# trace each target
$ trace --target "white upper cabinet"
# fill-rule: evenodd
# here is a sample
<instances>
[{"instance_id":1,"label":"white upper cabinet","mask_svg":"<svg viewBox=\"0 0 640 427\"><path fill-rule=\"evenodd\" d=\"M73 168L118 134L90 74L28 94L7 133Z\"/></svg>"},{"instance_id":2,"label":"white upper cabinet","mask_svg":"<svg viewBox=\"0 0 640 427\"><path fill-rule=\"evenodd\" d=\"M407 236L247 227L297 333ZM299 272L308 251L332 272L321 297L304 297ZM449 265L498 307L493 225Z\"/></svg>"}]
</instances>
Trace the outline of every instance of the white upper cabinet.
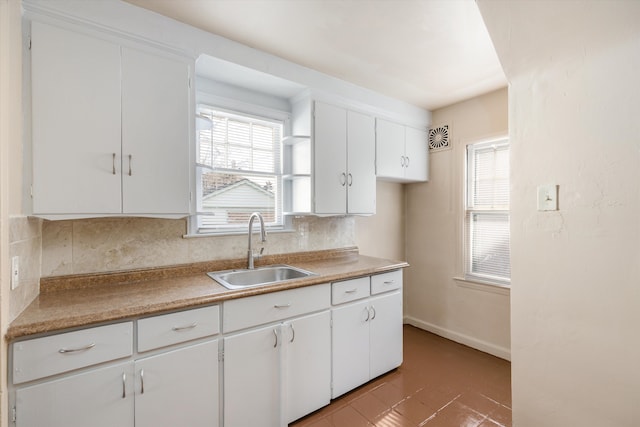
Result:
<instances>
[{"instance_id":1,"label":"white upper cabinet","mask_svg":"<svg viewBox=\"0 0 640 427\"><path fill-rule=\"evenodd\" d=\"M189 212L189 123L190 99L188 86L189 68L185 62L133 49L122 48L122 120L123 206L126 213L142 214L146 213L177 214Z\"/></svg>"},{"instance_id":2,"label":"white upper cabinet","mask_svg":"<svg viewBox=\"0 0 640 427\"><path fill-rule=\"evenodd\" d=\"M33 213L37 215L97 216L115 214L182 215L189 214L190 171L189 165L191 101L189 82L192 62L185 58L131 48L112 41L34 21L31 31Z\"/></svg>"},{"instance_id":3,"label":"white upper cabinet","mask_svg":"<svg viewBox=\"0 0 640 427\"><path fill-rule=\"evenodd\" d=\"M428 180L428 147L427 134L425 130L417 129L381 119L376 119L376 174L378 178L400 182L419 182Z\"/></svg>"},{"instance_id":4,"label":"white upper cabinet","mask_svg":"<svg viewBox=\"0 0 640 427\"><path fill-rule=\"evenodd\" d=\"M288 210L297 213L304 212L322 215L366 214L375 214L376 192L375 165L375 119L371 116L322 102L305 100L294 107L294 133L309 133L309 140L291 144L288 148L291 164L287 167L292 171L290 187L293 208ZM294 171L310 171L309 179Z\"/></svg>"},{"instance_id":5,"label":"white upper cabinet","mask_svg":"<svg viewBox=\"0 0 640 427\"><path fill-rule=\"evenodd\" d=\"M33 213L54 214L79 213L121 213L120 154L121 150L120 119L120 47L113 43L39 23L32 22L31 70L32 77Z\"/></svg>"}]
</instances>

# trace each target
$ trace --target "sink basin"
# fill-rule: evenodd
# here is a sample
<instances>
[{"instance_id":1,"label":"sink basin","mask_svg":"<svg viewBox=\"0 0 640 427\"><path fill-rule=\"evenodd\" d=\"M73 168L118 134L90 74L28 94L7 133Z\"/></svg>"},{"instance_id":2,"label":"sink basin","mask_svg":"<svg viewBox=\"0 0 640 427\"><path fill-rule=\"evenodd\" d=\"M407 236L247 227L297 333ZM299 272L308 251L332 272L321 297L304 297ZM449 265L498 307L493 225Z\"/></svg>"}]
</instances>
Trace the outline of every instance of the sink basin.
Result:
<instances>
[{"instance_id":1,"label":"sink basin","mask_svg":"<svg viewBox=\"0 0 640 427\"><path fill-rule=\"evenodd\" d=\"M305 270L282 264L283 265L274 265L251 269L244 269L228 270L216 272L209 272L207 275L229 289L239 289L266 285L312 276L317 274Z\"/></svg>"}]
</instances>

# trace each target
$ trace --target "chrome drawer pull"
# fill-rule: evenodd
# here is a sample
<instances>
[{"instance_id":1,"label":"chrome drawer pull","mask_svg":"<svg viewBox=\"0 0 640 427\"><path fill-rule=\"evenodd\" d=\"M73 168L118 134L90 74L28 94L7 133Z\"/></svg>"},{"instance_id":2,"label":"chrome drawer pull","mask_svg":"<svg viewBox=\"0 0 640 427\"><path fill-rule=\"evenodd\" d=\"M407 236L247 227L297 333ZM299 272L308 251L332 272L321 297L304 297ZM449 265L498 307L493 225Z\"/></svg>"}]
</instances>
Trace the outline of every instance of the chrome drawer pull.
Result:
<instances>
[{"instance_id":1,"label":"chrome drawer pull","mask_svg":"<svg viewBox=\"0 0 640 427\"><path fill-rule=\"evenodd\" d=\"M116 153L113 153L112 156L112 174L115 175L116 175L116 167L115 163L116 157Z\"/></svg>"},{"instance_id":2,"label":"chrome drawer pull","mask_svg":"<svg viewBox=\"0 0 640 427\"><path fill-rule=\"evenodd\" d=\"M123 399L126 398L126 373L123 372L122 377L122 397Z\"/></svg>"},{"instance_id":3,"label":"chrome drawer pull","mask_svg":"<svg viewBox=\"0 0 640 427\"><path fill-rule=\"evenodd\" d=\"M368 322L370 319L370 312L368 307L365 307L364 310L366 312L367 316L365 320L365 322Z\"/></svg>"},{"instance_id":4,"label":"chrome drawer pull","mask_svg":"<svg viewBox=\"0 0 640 427\"><path fill-rule=\"evenodd\" d=\"M278 344L278 336L276 330L277 329L273 329L273 331L275 339L274 346L272 347L276 348Z\"/></svg>"},{"instance_id":5,"label":"chrome drawer pull","mask_svg":"<svg viewBox=\"0 0 640 427\"><path fill-rule=\"evenodd\" d=\"M140 373L141 385L141 394L144 394L144 369L141 369Z\"/></svg>"},{"instance_id":6,"label":"chrome drawer pull","mask_svg":"<svg viewBox=\"0 0 640 427\"><path fill-rule=\"evenodd\" d=\"M389 281L384 281L383 283L387 285L390 285L395 283L395 280L391 280Z\"/></svg>"},{"instance_id":7,"label":"chrome drawer pull","mask_svg":"<svg viewBox=\"0 0 640 427\"><path fill-rule=\"evenodd\" d=\"M185 326L176 326L172 327L172 330L175 331L181 331L195 328L197 326L197 322L194 322L190 324Z\"/></svg>"},{"instance_id":8,"label":"chrome drawer pull","mask_svg":"<svg viewBox=\"0 0 640 427\"><path fill-rule=\"evenodd\" d=\"M295 339L295 330L293 324L289 324L289 325L291 329L292 335L292 339L291 337L290 343L293 343Z\"/></svg>"},{"instance_id":9,"label":"chrome drawer pull","mask_svg":"<svg viewBox=\"0 0 640 427\"><path fill-rule=\"evenodd\" d=\"M371 315L371 320L374 320L376 317L376 311L374 306L371 306L370 310L374 311L373 312L372 317Z\"/></svg>"},{"instance_id":10,"label":"chrome drawer pull","mask_svg":"<svg viewBox=\"0 0 640 427\"><path fill-rule=\"evenodd\" d=\"M355 289L346 290L345 293L350 294L355 293L357 292L357 288L353 288Z\"/></svg>"},{"instance_id":11,"label":"chrome drawer pull","mask_svg":"<svg viewBox=\"0 0 640 427\"><path fill-rule=\"evenodd\" d=\"M274 305L274 308L278 309L287 308L291 306L291 303L286 303L288 304L280 305Z\"/></svg>"},{"instance_id":12,"label":"chrome drawer pull","mask_svg":"<svg viewBox=\"0 0 640 427\"><path fill-rule=\"evenodd\" d=\"M95 347L96 343L91 343L87 345L82 347L68 349L66 348L59 349L59 353L63 354L80 352L88 350L94 347Z\"/></svg>"}]
</instances>

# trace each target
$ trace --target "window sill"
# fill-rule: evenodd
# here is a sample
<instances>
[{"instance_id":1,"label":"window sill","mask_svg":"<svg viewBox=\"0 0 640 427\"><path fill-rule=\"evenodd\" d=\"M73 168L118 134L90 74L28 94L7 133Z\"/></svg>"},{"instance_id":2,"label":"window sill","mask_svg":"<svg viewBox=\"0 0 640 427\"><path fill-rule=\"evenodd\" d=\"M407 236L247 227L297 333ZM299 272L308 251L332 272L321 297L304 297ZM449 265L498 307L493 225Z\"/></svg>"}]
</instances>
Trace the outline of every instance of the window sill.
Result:
<instances>
[{"instance_id":1,"label":"window sill","mask_svg":"<svg viewBox=\"0 0 640 427\"><path fill-rule=\"evenodd\" d=\"M510 286L508 285L482 281L475 279L474 280L466 278L460 277L453 277L458 286L476 290L510 296Z\"/></svg>"}]
</instances>

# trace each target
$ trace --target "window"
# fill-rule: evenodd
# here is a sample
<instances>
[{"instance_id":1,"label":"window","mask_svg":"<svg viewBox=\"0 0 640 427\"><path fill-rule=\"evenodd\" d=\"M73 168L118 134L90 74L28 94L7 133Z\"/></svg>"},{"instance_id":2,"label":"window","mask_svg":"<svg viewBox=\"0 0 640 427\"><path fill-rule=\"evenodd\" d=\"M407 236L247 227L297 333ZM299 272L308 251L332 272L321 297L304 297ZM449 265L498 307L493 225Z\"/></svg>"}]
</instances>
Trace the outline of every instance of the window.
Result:
<instances>
[{"instance_id":1,"label":"window","mask_svg":"<svg viewBox=\"0 0 640 427\"><path fill-rule=\"evenodd\" d=\"M510 242L509 219L509 144L507 139L491 141L467 145L467 181L465 223L465 274L468 279L506 285L510 284Z\"/></svg>"},{"instance_id":2,"label":"window","mask_svg":"<svg viewBox=\"0 0 640 427\"><path fill-rule=\"evenodd\" d=\"M282 203L281 154L281 141L283 130L283 122L219 110L209 107L201 107L198 114L213 123L198 132L197 165L197 233L218 232L227 232L245 229L252 212L260 212L265 220L265 226L269 228L283 228Z\"/></svg>"}]
</instances>

